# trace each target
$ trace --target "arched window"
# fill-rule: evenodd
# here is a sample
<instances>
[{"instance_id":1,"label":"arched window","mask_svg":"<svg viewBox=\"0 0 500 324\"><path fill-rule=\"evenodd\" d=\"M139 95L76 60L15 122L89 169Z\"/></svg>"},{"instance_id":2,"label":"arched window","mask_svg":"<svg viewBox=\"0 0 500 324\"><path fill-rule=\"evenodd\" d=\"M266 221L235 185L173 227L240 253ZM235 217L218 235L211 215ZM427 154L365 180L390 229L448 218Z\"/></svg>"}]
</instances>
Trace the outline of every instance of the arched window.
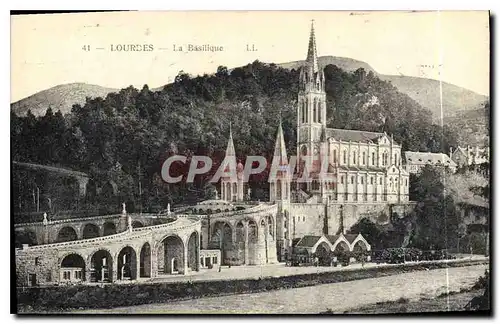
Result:
<instances>
[{"instance_id":1,"label":"arched window","mask_svg":"<svg viewBox=\"0 0 500 324\"><path fill-rule=\"evenodd\" d=\"M379 184L382 185L382 178L379 178Z\"/></svg>"},{"instance_id":2,"label":"arched window","mask_svg":"<svg viewBox=\"0 0 500 324\"><path fill-rule=\"evenodd\" d=\"M301 100L299 102L299 119L301 123L304 123L304 102L305 101Z\"/></svg>"},{"instance_id":3,"label":"arched window","mask_svg":"<svg viewBox=\"0 0 500 324\"><path fill-rule=\"evenodd\" d=\"M354 184L354 176L351 176L351 184Z\"/></svg>"},{"instance_id":4,"label":"arched window","mask_svg":"<svg viewBox=\"0 0 500 324\"><path fill-rule=\"evenodd\" d=\"M376 155L375 157L375 152L372 152L372 165L375 165Z\"/></svg>"},{"instance_id":5,"label":"arched window","mask_svg":"<svg viewBox=\"0 0 500 324\"><path fill-rule=\"evenodd\" d=\"M353 154L353 164L356 164L356 152L354 149Z\"/></svg>"},{"instance_id":6,"label":"arched window","mask_svg":"<svg viewBox=\"0 0 500 324\"><path fill-rule=\"evenodd\" d=\"M344 176L341 176L341 184L344 184Z\"/></svg>"},{"instance_id":7,"label":"arched window","mask_svg":"<svg viewBox=\"0 0 500 324\"><path fill-rule=\"evenodd\" d=\"M316 98L314 98L313 103L313 122L316 122L317 120L317 102Z\"/></svg>"},{"instance_id":8,"label":"arched window","mask_svg":"<svg viewBox=\"0 0 500 324\"><path fill-rule=\"evenodd\" d=\"M361 178L361 184L364 184L364 179L362 175Z\"/></svg>"},{"instance_id":9,"label":"arched window","mask_svg":"<svg viewBox=\"0 0 500 324\"><path fill-rule=\"evenodd\" d=\"M347 150L344 150L343 155L343 163L346 164L347 162Z\"/></svg>"},{"instance_id":10,"label":"arched window","mask_svg":"<svg viewBox=\"0 0 500 324\"><path fill-rule=\"evenodd\" d=\"M322 117L322 109L319 107L321 107L321 103L318 99L318 122L321 123Z\"/></svg>"},{"instance_id":11,"label":"arched window","mask_svg":"<svg viewBox=\"0 0 500 324\"><path fill-rule=\"evenodd\" d=\"M370 178L370 184L373 185L374 183L374 179L372 175Z\"/></svg>"},{"instance_id":12,"label":"arched window","mask_svg":"<svg viewBox=\"0 0 500 324\"><path fill-rule=\"evenodd\" d=\"M362 152L362 164L364 165L366 162L366 152Z\"/></svg>"},{"instance_id":13,"label":"arched window","mask_svg":"<svg viewBox=\"0 0 500 324\"><path fill-rule=\"evenodd\" d=\"M306 98L305 101L304 118L305 116L304 121L304 123L307 123L308 121L308 108L309 104L308 102L308 98Z\"/></svg>"},{"instance_id":14,"label":"arched window","mask_svg":"<svg viewBox=\"0 0 500 324\"><path fill-rule=\"evenodd\" d=\"M396 165L400 165L398 163L398 155L396 152L394 160Z\"/></svg>"},{"instance_id":15,"label":"arched window","mask_svg":"<svg viewBox=\"0 0 500 324\"><path fill-rule=\"evenodd\" d=\"M388 163L388 153L386 152L384 152L382 157L383 159L383 164L385 167Z\"/></svg>"},{"instance_id":16,"label":"arched window","mask_svg":"<svg viewBox=\"0 0 500 324\"><path fill-rule=\"evenodd\" d=\"M333 163L336 164L337 162L337 156L336 158L337 153L335 149L333 152Z\"/></svg>"}]
</instances>

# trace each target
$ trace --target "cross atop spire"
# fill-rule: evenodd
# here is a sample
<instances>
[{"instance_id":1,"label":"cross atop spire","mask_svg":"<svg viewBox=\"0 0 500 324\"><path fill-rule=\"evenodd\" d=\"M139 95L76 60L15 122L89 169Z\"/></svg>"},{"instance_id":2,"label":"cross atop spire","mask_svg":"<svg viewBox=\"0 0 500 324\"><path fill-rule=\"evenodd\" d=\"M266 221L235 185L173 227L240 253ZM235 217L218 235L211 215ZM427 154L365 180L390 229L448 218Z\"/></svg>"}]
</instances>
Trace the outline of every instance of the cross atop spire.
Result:
<instances>
[{"instance_id":1,"label":"cross atop spire","mask_svg":"<svg viewBox=\"0 0 500 324\"><path fill-rule=\"evenodd\" d=\"M307 57L306 61L307 65L312 66L313 70L314 73L318 72L319 68L318 66L318 62L316 46L314 27L314 20L315 19L311 20L311 29L309 41Z\"/></svg>"}]
</instances>

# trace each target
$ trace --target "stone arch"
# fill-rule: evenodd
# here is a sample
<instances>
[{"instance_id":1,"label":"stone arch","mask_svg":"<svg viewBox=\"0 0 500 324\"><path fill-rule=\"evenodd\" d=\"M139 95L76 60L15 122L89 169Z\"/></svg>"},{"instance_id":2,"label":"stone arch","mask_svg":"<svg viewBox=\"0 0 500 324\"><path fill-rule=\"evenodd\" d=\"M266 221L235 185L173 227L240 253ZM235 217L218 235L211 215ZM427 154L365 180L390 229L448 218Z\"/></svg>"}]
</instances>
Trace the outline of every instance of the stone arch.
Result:
<instances>
[{"instance_id":1,"label":"stone arch","mask_svg":"<svg viewBox=\"0 0 500 324\"><path fill-rule=\"evenodd\" d=\"M228 182L224 185L226 186L225 189L226 187L225 193L225 197L224 197L226 201L231 201L231 197L232 198L230 194L230 183Z\"/></svg>"},{"instance_id":2,"label":"stone arch","mask_svg":"<svg viewBox=\"0 0 500 324\"><path fill-rule=\"evenodd\" d=\"M117 262L117 280L133 280L137 279L137 258L136 251L131 246L127 245L120 250L116 258Z\"/></svg>"},{"instance_id":3,"label":"stone arch","mask_svg":"<svg viewBox=\"0 0 500 324\"><path fill-rule=\"evenodd\" d=\"M272 216L267 216L268 232L269 235L274 239L275 232L274 227L274 221Z\"/></svg>"},{"instance_id":4,"label":"stone arch","mask_svg":"<svg viewBox=\"0 0 500 324\"><path fill-rule=\"evenodd\" d=\"M113 259L111 253L106 249L101 248L93 253L90 257L91 262L90 275L90 281L99 282L111 282L113 277Z\"/></svg>"},{"instance_id":5,"label":"stone arch","mask_svg":"<svg viewBox=\"0 0 500 324\"><path fill-rule=\"evenodd\" d=\"M85 239L89 239L97 237L99 237L99 228L96 224L90 223L87 224L86 223L82 230L82 238Z\"/></svg>"},{"instance_id":6,"label":"stone arch","mask_svg":"<svg viewBox=\"0 0 500 324\"><path fill-rule=\"evenodd\" d=\"M239 221L236 225L235 229L236 237L236 242L245 242L245 229L243 224L242 221Z\"/></svg>"},{"instance_id":7,"label":"stone arch","mask_svg":"<svg viewBox=\"0 0 500 324\"><path fill-rule=\"evenodd\" d=\"M192 270L193 271L199 271L199 262L198 264L199 256L199 245L200 247L199 239L199 235L196 231L192 233L191 234L188 240L187 247L187 265L188 269Z\"/></svg>"},{"instance_id":8,"label":"stone arch","mask_svg":"<svg viewBox=\"0 0 500 324\"><path fill-rule=\"evenodd\" d=\"M258 240L258 227L256 223L252 218L248 223L248 241L251 243L256 243Z\"/></svg>"},{"instance_id":9,"label":"stone arch","mask_svg":"<svg viewBox=\"0 0 500 324\"><path fill-rule=\"evenodd\" d=\"M182 239L178 236L174 234L169 234L163 238L160 242L158 246L157 253L157 257L159 270L166 274L177 274L179 273L184 274L184 258L185 260L184 251L184 243Z\"/></svg>"},{"instance_id":10,"label":"stone arch","mask_svg":"<svg viewBox=\"0 0 500 324\"><path fill-rule=\"evenodd\" d=\"M333 245L332 250L332 251L336 253L339 252L346 252L352 250L350 249L350 245L346 238L345 237L341 235L335 242Z\"/></svg>"},{"instance_id":11,"label":"stone arch","mask_svg":"<svg viewBox=\"0 0 500 324\"><path fill-rule=\"evenodd\" d=\"M117 234L117 232L116 225L112 222L105 222L103 226L103 236L105 236Z\"/></svg>"},{"instance_id":12,"label":"stone arch","mask_svg":"<svg viewBox=\"0 0 500 324\"><path fill-rule=\"evenodd\" d=\"M37 239L36 234L33 230L30 230L26 231L16 231L15 234L15 247L17 248L21 248L23 244L27 244L31 246L33 245L37 245Z\"/></svg>"},{"instance_id":13,"label":"stone arch","mask_svg":"<svg viewBox=\"0 0 500 324\"><path fill-rule=\"evenodd\" d=\"M262 218L261 219L259 225L259 229L262 229L262 233L264 233L264 235L267 235L267 225L265 217L264 217Z\"/></svg>"},{"instance_id":14,"label":"stone arch","mask_svg":"<svg viewBox=\"0 0 500 324\"><path fill-rule=\"evenodd\" d=\"M118 187L116 183L112 180L108 180L110 181L105 182L102 188L101 194L108 195L116 196L118 192Z\"/></svg>"},{"instance_id":15,"label":"stone arch","mask_svg":"<svg viewBox=\"0 0 500 324\"><path fill-rule=\"evenodd\" d=\"M140 253L140 263L139 268L140 266L139 276L142 277L151 277L151 247L149 243L150 242L145 242L142 247Z\"/></svg>"},{"instance_id":16,"label":"stone arch","mask_svg":"<svg viewBox=\"0 0 500 324\"><path fill-rule=\"evenodd\" d=\"M59 230L56 241L59 242L65 242L78 240L78 237L77 232L73 227L69 226L65 226Z\"/></svg>"},{"instance_id":17,"label":"stone arch","mask_svg":"<svg viewBox=\"0 0 500 324\"><path fill-rule=\"evenodd\" d=\"M59 264L62 272L67 272L61 275L61 279L64 281L84 281L89 279L85 277L85 261L83 257L77 253L69 253L60 259Z\"/></svg>"},{"instance_id":18,"label":"stone arch","mask_svg":"<svg viewBox=\"0 0 500 324\"><path fill-rule=\"evenodd\" d=\"M351 245L351 251L369 251L371 250L371 246L370 245L363 236L359 235L358 235Z\"/></svg>"},{"instance_id":19,"label":"stone arch","mask_svg":"<svg viewBox=\"0 0 500 324\"><path fill-rule=\"evenodd\" d=\"M304 144L301 148L301 155L303 156L307 156L308 152L307 146L305 145Z\"/></svg>"},{"instance_id":20,"label":"stone arch","mask_svg":"<svg viewBox=\"0 0 500 324\"><path fill-rule=\"evenodd\" d=\"M144 227L144 225L141 221L135 220L132 223L132 227L135 228L139 228Z\"/></svg>"},{"instance_id":21,"label":"stone arch","mask_svg":"<svg viewBox=\"0 0 500 324\"><path fill-rule=\"evenodd\" d=\"M330 246L325 242L321 242L316 248L314 254L315 252L315 255L318 259L318 265L322 266L326 266L330 265L331 261L331 254Z\"/></svg>"}]
</instances>

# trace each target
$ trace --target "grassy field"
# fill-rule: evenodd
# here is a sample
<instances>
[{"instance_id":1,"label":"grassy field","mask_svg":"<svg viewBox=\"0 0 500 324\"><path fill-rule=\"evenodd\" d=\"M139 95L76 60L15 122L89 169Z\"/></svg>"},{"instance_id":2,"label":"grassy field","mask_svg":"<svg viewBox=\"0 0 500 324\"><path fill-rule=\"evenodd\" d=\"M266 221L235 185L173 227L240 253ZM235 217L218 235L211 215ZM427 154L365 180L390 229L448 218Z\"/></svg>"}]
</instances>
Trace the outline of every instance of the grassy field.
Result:
<instances>
[{"instance_id":1,"label":"grassy field","mask_svg":"<svg viewBox=\"0 0 500 324\"><path fill-rule=\"evenodd\" d=\"M349 310L344 311L344 313L353 314L387 314L410 313L435 312L450 312L465 311L464 307L472 298L483 294L483 290L470 290L472 291L455 292L434 298L427 298L416 300L409 300L405 298L401 298L397 301L381 302Z\"/></svg>"}]
</instances>

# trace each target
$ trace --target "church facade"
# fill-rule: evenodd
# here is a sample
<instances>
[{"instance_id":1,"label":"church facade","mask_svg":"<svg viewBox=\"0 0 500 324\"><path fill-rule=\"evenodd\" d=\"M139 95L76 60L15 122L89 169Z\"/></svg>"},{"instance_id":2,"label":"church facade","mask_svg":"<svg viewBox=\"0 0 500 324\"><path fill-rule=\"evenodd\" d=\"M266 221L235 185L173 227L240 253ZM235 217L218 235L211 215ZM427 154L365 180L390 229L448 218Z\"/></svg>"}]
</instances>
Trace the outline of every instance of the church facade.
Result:
<instances>
[{"instance_id":1,"label":"church facade","mask_svg":"<svg viewBox=\"0 0 500 324\"><path fill-rule=\"evenodd\" d=\"M319 68L314 30L312 26L306 62L300 72L297 112L297 157L295 161L288 158L283 131L280 123L277 133L272 164L278 172L269 181L269 203L277 206L275 235L277 259L282 262L290 252L293 240L309 235L315 236L344 234L363 217L380 224L389 223L392 217L403 217L411 211L413 203L409 201L409 173L402 164L401 146L389 134L355 130L326 128L326 103L325 78L322 69ZM240 179L243 168L239 163L237 169L238 177L232 180L224 178L221 181L221 199L237 202L243 200L244 184ZM235 155L231 134L226 154L229 158Z\"/></svg>"}]
</instances>

